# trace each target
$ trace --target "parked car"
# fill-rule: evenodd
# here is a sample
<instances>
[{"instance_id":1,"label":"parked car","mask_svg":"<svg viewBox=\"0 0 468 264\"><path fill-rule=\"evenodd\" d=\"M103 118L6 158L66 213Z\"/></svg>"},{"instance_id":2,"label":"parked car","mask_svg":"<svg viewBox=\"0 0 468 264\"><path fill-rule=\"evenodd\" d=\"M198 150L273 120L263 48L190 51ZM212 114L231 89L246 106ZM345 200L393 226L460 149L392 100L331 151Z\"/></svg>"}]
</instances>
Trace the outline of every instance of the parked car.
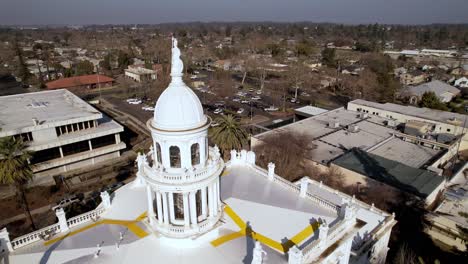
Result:
<instances>
[{"instance_id":1,"label":"parked car","mask_svg":"<svg viewBox=\"0 0 468 264\"><path fill-rule=\"evenodd\" d=\"M261 97L259 96L255 96L250 99L254 100L261 100Z\"/></svg>"},{"instance_id":2,"label":"parked car","mask_svg":"<svg viewBox=\"0 0 468 264\"><path fill-rule=\"evenodd\" d=\"M147 111L153 111L156 109L154 107L150 106L144 106L143 105L142 110Z\"/></svg>"},{"instance_id":3,"label":"parked car","mask_svg":"<svg viewBox=\"0 0 468 264\"><path fill-rule=\"evenodd\" d=\"M278 111L279 109L280 108L273 106L269 106L271 107L265 108L263 109L268 112L269 111Z\"/></svg>"},{"instance_id":4,"label":"parked car","mask_svg":"<svg viewBox=\"0 0 468 264\"><path fill-rule=\"evenodd\" d=\"M136 104L134 105L138 104L141 104L142 102L142 100L140 99L129 99L128 98L127 103L132 104Z\"/></svg>"},{"instance_id":5,"label":"parked car","mask_svg":"<svg viewBox=\"0 0 468 264\"><path fill-rule=\"evenodd\" d=\"M261 90L257 90L256 93L257 95L261 95L262 93L262 91Z\"/></svg>"},{"instance_id":6,"label":"parked car","mask_svg":"<svg viewBox=\"0 0 468 264\"><path fill-rule=\"evenodd\" d=\"M242 100L239 98L233 98L232 101L235 102L239 102Z\"/></svg>"},{"instance_id":7,"label":"parked car","mask_svg":"<svg viewBox=\"0 0 468 264\"><path fill-rule=\"evenodd\" d=\"M217 109L212 113L216 114L220 114L224 111L223 110L219 108Z\"/></svg>"},{"instance_id":8,"label":"parked car","mask_svg":"<svg viewBox=\"0 0 468 264\"><path fill-rule=\"evenodd\" d=\"M240 108L237 110L237 114L241 114L244 113L245 109L244 111L244 108Z\"/></svg>"},{"instance_id":9,"label":"parked car","mask_svg":"<svg viewBox=\"0 0 468 264\"><path fill-rule=\"evenodd\" d=\"M248 104L251 102L247 100L242 100L241 103L244 104Z\"/></svg>"},{"instance_id":10,"label":"parked car","mask_svg":"<svg viewBox=\"0 0 468 264\"><path fill-rule=\"evenodd\" d=\"M78 197L76 195L73 195L69 196L60 200L61 201L57 202L57 205L52 207L52 211L53 209L54 211L59 208L63 208L75 202L79 201Z\"/></svg>"}]
</instances>

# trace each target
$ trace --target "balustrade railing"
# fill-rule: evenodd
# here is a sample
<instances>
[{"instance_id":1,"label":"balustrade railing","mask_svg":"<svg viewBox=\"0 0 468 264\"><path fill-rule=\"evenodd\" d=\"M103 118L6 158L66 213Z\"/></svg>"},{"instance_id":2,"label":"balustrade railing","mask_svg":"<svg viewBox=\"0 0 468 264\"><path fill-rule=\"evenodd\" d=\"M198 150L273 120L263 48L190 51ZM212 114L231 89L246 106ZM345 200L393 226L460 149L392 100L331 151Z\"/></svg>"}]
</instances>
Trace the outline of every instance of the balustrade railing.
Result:
<instances>
[{"instance_id":1,"label":"balustrade railing","mask_svg":"<svg viewBox=\"0 0 468 264\"><path fill-rule=\"evenodd\" d=\"M175 183L195 181L202 179L206 177L223 168L223 163L220 159L207 166L203 168L197 169L193 171L188 170L184 172L172 174L164 171L160 168L155 169L146 164L143 167L144 173L149 177L161 182L170 183Z\"/></svg>"},{"instance_id":2,"label":"balustrade railing","mask_svg":"<svg viewBox=\"0 0 468 264\"><path fill-rule=\"evenodd\" d=\"M333 211L337 213L340 209L340 206L335 204L316 195L307 192L306 195L307 198L323 207L324 207ZM294 192L299 193L300 191L300 187L293 183L289 181L284 179L277 175L274 175L273 181L278 183L285 187L286 187L294 191ZM268 172L262 168L259 167L253 164L252 168L258 172L263 176L268 178Z\"/></svg>"},{"instance_id":3,"label":"balustrade railing","mask_svg":"<svg viewBox=\"0 0 468 264\"><path fill-rule=\"evenodd\" d=\"M15 249L34 243L41 240L47 240L51 238L55 235L61 232L59 223L56 223L25 235L16 238L11 241L11 244L14 250ZM94 210L74 217L67 220L68 227L71 228L90 221L95 220L106 210L103 208L98 208Z\"/></svg>"},{"instance_id":4,"label":"balustrade railing","mask_svg":"<svg viewBox=\"0 0 468 264\"><path fill-rule=\"evenodd\" d=\"M33 243L41 240L45 240L60 232L60 227L58 223L54 224L38 230L22 236L18 237L11 241L11 246L12 244L13 249L16 249Z\"/></svg>"}]
</instances>

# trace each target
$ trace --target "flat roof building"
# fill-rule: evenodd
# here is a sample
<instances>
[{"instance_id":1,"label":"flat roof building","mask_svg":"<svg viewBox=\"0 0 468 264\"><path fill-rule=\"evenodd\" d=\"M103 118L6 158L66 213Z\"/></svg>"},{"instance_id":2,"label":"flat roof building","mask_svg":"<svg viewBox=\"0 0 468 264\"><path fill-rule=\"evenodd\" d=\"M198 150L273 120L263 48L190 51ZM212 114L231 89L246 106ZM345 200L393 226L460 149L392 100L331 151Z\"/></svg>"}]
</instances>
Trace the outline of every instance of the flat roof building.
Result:
<instances>
[{"instance_id":1,"label":"flat roof building","mask_svg":"<svg viewBox=\"0 0 468 264\"><path fill-rule=\"evenodd\" d=\"M343 180L343 184L347 186L366 182L366 177L406 192L412 188L399 188L408 184L392 184L384 178L372 177L366 170L358 171L347 168L345 163L335 162L343 157L348 157L353 150L361 150L370 156L377 156L403 168L411 168L416 171L423 171L440 179L432 189L423 195L416 192L410 192L425 200L427 204L431 204L444 186L443 177L439 176L456 153L458 147L457 136L450 134L455 128L451 127L448 135L446 126L441 129L429 120L421 118L400 118L396 112L381 112L364 106L378 104L362 100L356 100L348 103L348 109L340 108L322 113L279 128L256 135L251 138L251 145L252 149L268 141L268 137L274 133L289 133L308 138L310 142L308 154L304 158L307 163L320 169L326 169L331 166L342 168L346 177ZM440 113L439 111L432 115L432 119L452 118L449 122L454 122L452 113ZM393 104L392 108L403 113L405 112ZM411 108L412 112L422 114L419 110ZM457 113L454 118L460 118ZM367 183L374 183L372 180ZM431 111L423 109L430 113Z\"/></svg>"},{"instance_id":2,"label":"flat roof building","mask_svg":"<svg viewBox=\"0 0 468 264\"><path fill-rule=\"evenodd\" d=\"M120 151L126 148L125 143L120 141L120 133L123 132L123 127L91 106L68 90L61 89L59 90L47 91L7 96L0 97L0 138L10 136L16 139L20 137L27 143L28 149L35 152L31 161L34 165L33 170L36 176L34 180L35 183L50 183L54 180L50 176L111 158L120 156Z\"/></svg>"},{"instance_id":3,"label":"flat roof building","mask_svg":"<svg viewBox=\"0 0 468 264\"><path fill-rule=\"evenodd\" d=\"M151 80L156 80L157 78L157 72L151 69L148 69L141 66L137 66L131 65L126 69L125 70L125 77L129 78L137 82L139 82Z\"/></svg>"}]
</instances>

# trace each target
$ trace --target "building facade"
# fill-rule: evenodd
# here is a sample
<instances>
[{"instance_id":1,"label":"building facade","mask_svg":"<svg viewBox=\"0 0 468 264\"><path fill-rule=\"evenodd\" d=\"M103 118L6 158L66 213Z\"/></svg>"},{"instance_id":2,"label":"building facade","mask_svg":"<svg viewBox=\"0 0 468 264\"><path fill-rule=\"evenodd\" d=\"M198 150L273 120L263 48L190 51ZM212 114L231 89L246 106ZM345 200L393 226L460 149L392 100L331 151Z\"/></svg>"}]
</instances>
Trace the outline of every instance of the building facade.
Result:
<instances>
[{"instance_id":1,"label":"building facade","mask_svg":"<svg viewBox=\"0 0 468 264\"><path fill-rule=\"evenodd\" d=\"M108 117L104 115L72 93L66 90L56 90L0 97L0 104L3 108L0 114L1 125L0 138L11 136L15 139L22 138L27 145L29 150L34 152L31 161L35 175L33 184L54 184L52 176L120 156L120 151L126 148L125 143L121 141L120 137L123 127Z\"/></svg>"}]
</instances>

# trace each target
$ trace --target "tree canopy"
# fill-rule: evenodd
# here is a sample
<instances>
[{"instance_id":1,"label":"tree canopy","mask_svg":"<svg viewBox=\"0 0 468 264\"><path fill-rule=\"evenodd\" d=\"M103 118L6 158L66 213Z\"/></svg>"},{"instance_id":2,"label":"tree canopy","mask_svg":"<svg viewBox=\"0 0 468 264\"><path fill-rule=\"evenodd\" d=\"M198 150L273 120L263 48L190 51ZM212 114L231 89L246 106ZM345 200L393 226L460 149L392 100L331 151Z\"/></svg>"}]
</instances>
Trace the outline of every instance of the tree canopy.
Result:
<instances>
[{"instance_id":1,"label":"tree canopy","mask_svg":"<svg viewBox=\"0 0 468 264\"><path fill-rule=\"evenodd\" d=\"M420 102L420 106L423 107L434 109L443 110L447 110L447 106L443 103L440 100L436 95L434 92L430 91L431 92L425 92L422 96Z\"/></svg>"}]
</instances>

